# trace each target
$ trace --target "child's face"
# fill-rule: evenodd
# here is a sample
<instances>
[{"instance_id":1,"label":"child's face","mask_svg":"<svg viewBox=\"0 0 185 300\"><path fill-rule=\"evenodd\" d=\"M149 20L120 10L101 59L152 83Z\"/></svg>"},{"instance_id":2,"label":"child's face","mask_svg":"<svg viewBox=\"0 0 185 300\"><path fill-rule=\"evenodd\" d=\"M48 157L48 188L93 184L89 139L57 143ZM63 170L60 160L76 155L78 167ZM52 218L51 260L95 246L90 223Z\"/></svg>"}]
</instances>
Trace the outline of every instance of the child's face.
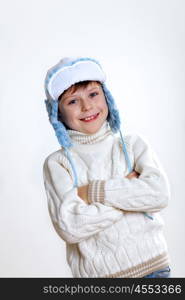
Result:
<instances>
[{"instance_id":1,"label":"child's face","mask_svg":"<svg viewBox=\"0 0 185 300\"><path fill-rule=\"evenodd\" d=\"M68 90L63 94L59 103L59 110L61 114L61 120L71 129L79 131L85 133L89 134L93 134L97 132L107 118L108 114L108 109L104 93L102 89L101 84L93 81L88 84L85 88L83 87L78 88L75 92L71 94Z\"/></svg>"}]
</instances>

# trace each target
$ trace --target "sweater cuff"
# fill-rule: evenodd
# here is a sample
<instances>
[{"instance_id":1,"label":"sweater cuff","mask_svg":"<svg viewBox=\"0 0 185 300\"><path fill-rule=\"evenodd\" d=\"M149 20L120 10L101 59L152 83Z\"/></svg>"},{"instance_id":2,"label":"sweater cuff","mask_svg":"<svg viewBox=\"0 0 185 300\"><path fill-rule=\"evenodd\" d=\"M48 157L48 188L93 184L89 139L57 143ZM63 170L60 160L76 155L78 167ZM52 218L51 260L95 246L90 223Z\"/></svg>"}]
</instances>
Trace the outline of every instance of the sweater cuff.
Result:
<instances>
[{"instance_id":1,"label":"sweater cuff","mask_svg":"<svg viewBox=\"0 0 185 300\"><path fill-rule=\"evenodd\" d=\"M97 202L104 203L104 192L105 180L95 180L91 182L88 185L88 203L90 203L90 204L94 202Z\"/></svg>"}]
</instances>

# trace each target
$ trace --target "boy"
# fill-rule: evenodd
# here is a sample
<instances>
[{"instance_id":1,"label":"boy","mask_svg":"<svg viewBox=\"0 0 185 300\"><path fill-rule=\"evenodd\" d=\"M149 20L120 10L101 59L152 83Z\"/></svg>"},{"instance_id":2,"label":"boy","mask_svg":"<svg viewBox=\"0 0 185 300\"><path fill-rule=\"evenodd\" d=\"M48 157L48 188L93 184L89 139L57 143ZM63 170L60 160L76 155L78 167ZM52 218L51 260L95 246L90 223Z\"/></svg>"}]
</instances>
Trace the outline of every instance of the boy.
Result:
<instances>
[{"instance_id":1,"label":"boy","mask_svg":"<svg viewBox=\"0 0 185 300\"><path fill-rule=\"evenodd\" d=\"M67 260L74 277L169 277L170 273L168 252L166 242L163 235L163 221L158 211L166 207L170 196L170 192L168 180L155 154L147 142L141 136L134 134L127 135L123 138L120 129L120 121L119 114L112 96L105 84L105 75L99 63L93 58L65 58L49 70L45 78L46 105L50 120L62 149L49 155L44 162L43 173L50 215L54 226L60 237L66 242ZM120 137L115 134L119 131Z\"/></svg>"}]
</instances>

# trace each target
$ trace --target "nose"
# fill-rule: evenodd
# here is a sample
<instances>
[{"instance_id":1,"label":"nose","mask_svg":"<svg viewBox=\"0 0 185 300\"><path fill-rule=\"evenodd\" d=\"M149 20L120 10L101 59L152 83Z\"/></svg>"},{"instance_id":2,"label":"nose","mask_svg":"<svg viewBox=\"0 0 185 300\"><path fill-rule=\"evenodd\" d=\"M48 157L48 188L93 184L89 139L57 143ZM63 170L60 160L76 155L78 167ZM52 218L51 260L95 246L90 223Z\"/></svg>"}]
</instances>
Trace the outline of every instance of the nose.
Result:
<instances>
[{"instance_id":1,"label":"nose","mask_svg":"<svg viewBox=\"0 0 185 300\"><path fill-rule=\"evenodd\" d=\"M86 100L82 100L82 102L81 107L82 111L87 111L91 109L92 107L92 103L91 105L90 101Z\"/></svg>"}]
</instances>

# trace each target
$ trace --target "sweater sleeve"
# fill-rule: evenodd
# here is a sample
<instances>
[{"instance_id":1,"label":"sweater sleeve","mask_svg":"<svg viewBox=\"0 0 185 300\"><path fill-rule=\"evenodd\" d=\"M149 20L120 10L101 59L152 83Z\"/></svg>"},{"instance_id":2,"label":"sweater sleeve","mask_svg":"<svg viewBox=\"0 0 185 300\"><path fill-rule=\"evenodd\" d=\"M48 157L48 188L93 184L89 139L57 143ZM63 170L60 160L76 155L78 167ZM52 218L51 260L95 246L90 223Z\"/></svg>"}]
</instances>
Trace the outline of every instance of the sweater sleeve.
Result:
<instances>
[{"instance_id":1,"label":"sweater sleeve","mask_svg":"<svg viewBox=\"0 0 185 300\"><path fill-rule=\"evenodd\" d=\"M67 169L63 167L60 163L50 158L45 160L43 167L44 184L48 202L49 213L55 229L61 238L68 243L77 243L84 240L108 227L117 221L123 216L123 212L121 210L98 203L87 204L77 195L77 188L73 188L73 184L72 179Z\"/></svg>"},{"instance_id":2,"label":"sweater sleeve","mask_svg":"<svg viewBox=\"0 0 185 300\"><path fill-rule=\"evenodd\" d=\"M152 150L150 145L144 138L139 135L132 136L131 151L133 151L134 159L134 170L141 174L139 177L130 179L126 178L112 178L108 180L96 180L91 182L88 187L88 199L90 203L96 202L103 203L107 205L127 211L144 212L156 212L167 206L170 196L170 188L168 179L157 157L156 153Z\"/></svg>"}]
</instances>

